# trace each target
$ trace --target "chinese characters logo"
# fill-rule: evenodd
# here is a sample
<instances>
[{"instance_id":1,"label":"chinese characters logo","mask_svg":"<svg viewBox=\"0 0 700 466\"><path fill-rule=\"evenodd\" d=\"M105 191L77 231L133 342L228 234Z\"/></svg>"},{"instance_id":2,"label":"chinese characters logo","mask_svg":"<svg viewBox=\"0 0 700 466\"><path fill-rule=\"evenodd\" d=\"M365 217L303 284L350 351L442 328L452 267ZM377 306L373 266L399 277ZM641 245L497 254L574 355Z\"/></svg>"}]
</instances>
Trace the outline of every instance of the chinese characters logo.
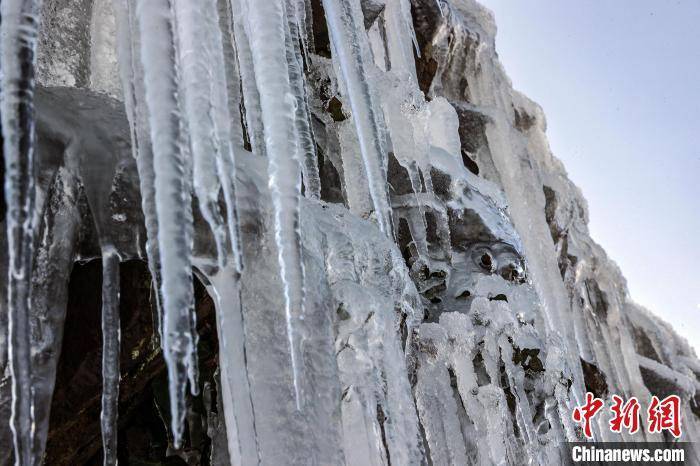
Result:
<instances>
[{"instance_id":1,"label":"chinese characters logo","mask_svg":"<svg viewBox=\"0 0 700 466\"><path fill-rule=\"evenodd\" d=\"M657 396L653 396L646 412L647 429L649 433L659 433L663 431L668 431L676 438L681 437L680 398L676 395L671 395L661 400ZM624 427L632 435L640 429L640 403L634 396L625 402L620 396L613 395L610 410L613 415L609 425L611 431L620 433ZM574 421L582 426L584 435L589 439L593 437L591 426L592 420L604 406L604 401L589 392L586 396L586 401L584 405L575 408L572 415Z\"/></svg>"}]
</instances>

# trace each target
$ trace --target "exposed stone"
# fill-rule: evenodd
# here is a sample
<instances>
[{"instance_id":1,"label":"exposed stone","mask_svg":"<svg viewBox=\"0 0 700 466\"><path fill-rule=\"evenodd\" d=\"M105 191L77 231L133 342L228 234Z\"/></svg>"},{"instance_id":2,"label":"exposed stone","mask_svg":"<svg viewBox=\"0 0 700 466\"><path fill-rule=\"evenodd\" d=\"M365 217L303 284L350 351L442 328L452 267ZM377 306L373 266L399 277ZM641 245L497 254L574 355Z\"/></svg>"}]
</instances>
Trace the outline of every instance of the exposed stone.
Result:
<instances>
[{"instance_id":1,"label":"exposed stone","mask_svg":"<svg viewBox=\"0 0 700 466\"><path fill-rule=\"evenodd\" d=\"M364 17L364 21L365 29L369 29L371 25L375 22L377 18L384 10L386 6L386 0L361 0L361 6Z\"/></svg>"}]
</instances>

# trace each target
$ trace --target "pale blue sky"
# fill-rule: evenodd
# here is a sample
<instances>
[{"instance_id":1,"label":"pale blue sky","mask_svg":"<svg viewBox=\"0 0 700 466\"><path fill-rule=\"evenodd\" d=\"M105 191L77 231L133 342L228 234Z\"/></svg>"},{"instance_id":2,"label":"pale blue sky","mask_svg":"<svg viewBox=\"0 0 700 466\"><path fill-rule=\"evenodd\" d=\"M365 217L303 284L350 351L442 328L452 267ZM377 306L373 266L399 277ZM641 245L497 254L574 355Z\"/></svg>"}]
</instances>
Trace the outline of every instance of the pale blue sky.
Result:
<instances>
[{"instance_id":1,"label":"pale blue sky","mask_svg":"<svg viewBox=\"0 0 700 466\"><path fill-rule=\"evenodd\" d=\"M498 32L495 47L515 87L542 105L547 116L549 141L554 154L564 162L570 177L581 187L589 203L591 234L621 267L633 298L673 325L696 349L700 350L700 164L700 0L669 1L665 0L480 0L495 13Z\"/></svg>"}]
</instances>

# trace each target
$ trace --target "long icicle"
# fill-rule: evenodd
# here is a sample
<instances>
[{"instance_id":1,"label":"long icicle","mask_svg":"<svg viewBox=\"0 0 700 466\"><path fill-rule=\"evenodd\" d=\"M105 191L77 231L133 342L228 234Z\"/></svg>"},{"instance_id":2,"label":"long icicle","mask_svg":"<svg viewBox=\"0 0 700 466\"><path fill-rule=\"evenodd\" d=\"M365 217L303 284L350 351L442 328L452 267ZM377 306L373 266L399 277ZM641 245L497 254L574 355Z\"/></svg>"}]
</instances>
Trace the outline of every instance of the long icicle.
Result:
<instances>
[{"instance_id":1,"label":"long icicle","mask_svg":"<svg viewBox=\"0 0 700 466\"><path fill-rule=\"evenodd\" d=\"M13 434L15 465L32 465L39 460L31 457L34 433L31 363L30 317L31 301L31 275L33 256L34 170L35 125L33 100L35 84L36 45L40 6L40 0L5 0L0 3L0 109L4 142L5 176L4 188L7 207L7 233L9 266L8 289L8 353L12 382L12 410L10 425Z\"/></svg>"},{"instance_id":2,"label":"long icicle","mask_svg":"<svg viewBox=\"0 0 700 466\"><path fill-rule=\"evenodd\" d=\"M360 148L369 186L369 191L374 205L375 213L380 229L389 236L393 235L391 210L386 189L386 170L384 164L383 146L379 123L379 107L374 104L365 69L363 50L366 46L362 21L357 18L360 7L358 0L323 0L323 5L334 51L337 55L344 84L347 91L354 123L356 127Z\"/></svg>"},{"instance_id":3,"label":"long icicle","mask_svg":"<svg viewBox=\"0 0 700 466\"><path fill-rule=\"evenodd\" d=\"M233 90L229 83L227 73L227 59L234 59L226 54L227 50L234 51L223 46L226 40L232 41L233 37L224 35L221 30L228 31L227 26L221 27L228 23L227 11L220 11L217 0L206 0L209 8L208 13L214 20L214 24L210 30L211 36L213 77L212 102L212 116L219 150L217 160L217 173L221 183L224 196L232 256L236 272L240 275L243 265L239 239L240 233L238 214L236 206L235 184L236 168L235 161L236 157L235 153L242 150L242 134L239 130L240 113L236 112L232 114L232 102L229 93ZM236 92L238 96L237 102L240 102L240 94ZM228 65L232 65L234 60L230 60ZM231 73L237 70L228 70Z\"/></svg>"},{"instance_id":4,"label":"long icicle","mask_svg":"<svg viewBox=\"0 0 700 466\"><path fill-rule=\"evenodd\" d=\"M296 13L296 19L299 35L304 66L307 68L311 66L312 62L311 53L313 50L310 38L313 34L313 27L310 21L312 16L311 3L304 0L288 0L293 3Z\"/></svg>"},{"instance_id":5,"label":"long icicle","mask_svg":"<svg viewBox=\"0 0 700 466\"><path fill-rule=\"evenodd\" d=\"M260 96L257 88L250 41L245 19L247 15L247 5L245 0L230 0L233 14L233 28L241 80L241 86L243 97L247 133L250 143L252 152L257 155L265 155L265 147L264 132L260 106Z\"/></svg>"},{"instance_id":6,"label":"long icicle","mask_svg":"<svg viewBox=\"0 0 700 466\"><path fill-rule=\"evenodd\" d=\"M188 377L193 361L195 339L192 332L193 295L191 257L192 253L191 225L192 221L191 196L186 179L187 171L177 97L178 87L172 12L169 0L139 0L137 7L141 37L141 59L143 64L146 102L148 109L154 160L155 180L155 200L158 223L158 240L162 270L163 324L163 341L164 355L168 369L173 438L176 447L181 446L185 414L185 395Z\"/></svg>"},{"instance_id":7,"label":"long icicle","mask_svg":"<svg viewBox=\"0 0 700 466\"><path fill-rule=\"evenodd\" d=\"M178 105L178 112L177 119L179 126L179 146L183 152L181 157L183 170L182 185L182 192L186 194L188 202L192 202L191 194L194 190L193 183L193 164L190 143L191 142L188 125L182 116L183 112L183 103L181 99L183 92L182 81L180 77L181 66L177 52L177 34L174 30L175 58L175 66L174 75L179 88L175 99ZM199 363L197 355L199 336L197 332L197 325L196 312L194 312L194 296L193 293L189 315L189 334L192 339L192 350L187 352L187 372L191 394L195 396L199 395ZM193 246L194 232L194 221L192 209L184 211L183 237L189 238L190 246ZM169 1L172 9L172 0ZM190 247L190 255L192 252L192 247Z\"/></svg>"},{"instance_id":8,"label":"long icicle","mask_svg":"<svg viewBox=\"0 0 700 466\"><path fill-rule=\"evenodd\" d=\"M223 46L216 0L205 0L195 3L185 0L174 0L174 10L178 33L177 41L182 79L181 88L184 99L184 122L189 130L194 166L193 174L194 186L201 210L216 238L219 265L223 267L227 259L226 243L227 225L219 211L218 198L219 190L223 189L232 257L236 271L240 275L241 263L238 239L238 220L235 205L235 163L231 141L231 119L228 109L228 103ZM192 331L196 343L196 322L192 319ZM191 379L191 387L196 387L196 381ZM196 367L196 358L190 367ZM202 83L202 76L209 78Z\"/></svg>"},{"instance_id":9,"label":"long icicle","mask_svg":"<svg viewBox=\"0 0 700 466\"><path fill-rule=\"evenodd\" d=\"M286 0L288 26L286 32L287 53L290 81L293 93L296 99L296 121L300 155L299 159L303 161L302 166L304 184L306 197L316 200L320 199L321 187L316 149L311 124L306 85L303 72L304 63L301 50L300 23L299 6L297 0Z\"/></svg>"},{"instance_id":10,"label":"long icicle","mask_svg":"<svg viewBox=\"0 0 700 466\"><path fill-rule=\"evenodd\" d=\"M228 0L218 0L219 19L222 41L222 47L224 55L224 68L225 72L229 112L231 116L231 141L235 147L243 147L244 141L242 119L242 102L241 83L239 66L237 56L233 26L233 13L231 10L231 2Z\"/></svg>"},{"instance_id":11,"label":"long icicle","mask_svg":"<svg viewBox=\"0 0 700 466\"><path fill-rule=\"evenodd\" d=\"M111 246L104 246L102 254L102 333L103 343L102 366L102 377L103 385L101 403L101 423L104 466L112 466L117 464L117 427L120 373L120 325L119 306L120 284L119 267L120 259L115 249Z\"/></svg>"},{"instance_id":12,"label":"long icicle","mask_svg":"<svg viewBox=\"0 0 700 466\"><path fill-rule=\"evenodd\" d=\"M267 1L249 0L249 32L255 76L260 97L268 161L269 182L275 214L275 236L282 280L284 288L285 308L295 396L297 409L301 409L300 363L296 321L303 316L304 300L304 277L299 228L299 202L301 183L295 128L295 98L292 93L286 60L285 33L286 23L283 0L271 0Z\"/></svg>"},{"instance_id":13,"label":"long icicle","mask_svg":"<svg viewBox=\"0 0 700 466\"><path fill-rule=\"evenodd\" d=\"M222 267L226 258L226 226L218 205L218 196L221 186L217 171L217 158L221 158L221 148L217 137L214 120L214 89L218 76L213 76L217 65L222 66L223 59L220 39L218 49L214 45L214 30L218 31L218 18L215 3L211 0L206 0L194 2L190 0L173 0L174 11L177 28L177 46L180 65L183 100L183 117L189 131L193 165L194 188L199 202L199 207L213 234L217 248L218 262Z\"/></svg>"},{"instance_id":14,"label":"long icicle","mask_svg":"<svg viewBox=\"0 0 700 466\"><path fill-rule=\"evenodd\" d=\"M226 225L218 209L218 199L219 187L223 189L233 259L239 272L241 263L238 241L238 225L235 207L235 163L231 141L231 117L229 112L223 46L216 0L203 0L197 4L186 0L174 0L175 12L179 35L178 39L180 60L182 64L183 89L185 105L185 119L189 128L194 162L194 185L203 214L215 235L221 266L225 261ZM202 76L209 76L202 84Z\"/></svg>"},{"instance_id":15,"label":"long icicle","mask_svg":"<svg viewBox=\"0 0 700 466\"><path fill-rule=\"evenodd\" d=\"M160 270L160 260L157 241L158 227L155 203L155 174L153 164L153 154L150 138L147 110L145 106L145 92L143 80L143 68L140 61L140 42L134 0L113 0L117 23L118 59L127 116L130 127L133 156L137 160L141 198L147 236L146 251L154 291L157 321L155 325L162 346L162 304Z\"/></svg>"}]
</instances>

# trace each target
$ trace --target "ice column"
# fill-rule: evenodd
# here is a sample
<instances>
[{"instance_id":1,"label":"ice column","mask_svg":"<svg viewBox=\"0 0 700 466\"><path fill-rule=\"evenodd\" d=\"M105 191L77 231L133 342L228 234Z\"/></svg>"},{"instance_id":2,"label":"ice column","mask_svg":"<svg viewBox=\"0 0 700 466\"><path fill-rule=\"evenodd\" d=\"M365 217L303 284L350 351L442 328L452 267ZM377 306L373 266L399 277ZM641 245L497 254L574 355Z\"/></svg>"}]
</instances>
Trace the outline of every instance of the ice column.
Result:
<instances>
[{"instance_id":1,"label":"ice column","mask_svg":"<svg viewBox=\"0 0 700 466\"><path fill-rule=\"evenodd\" d=\"M32 450L34 431L31 368L30 314L31 306L31 279L34 233L32 222L34 213L34 159L35 127L33 99L35 84L36 43L40 0L5 0L0 5L0 112L4 142L5 176L4 188L7 207L7 230L9 270L8 285L8 353L10 370L12 378L12 413L10 423L13 434L16 465L33 465Z\"/></svg>"}]
</instances>

